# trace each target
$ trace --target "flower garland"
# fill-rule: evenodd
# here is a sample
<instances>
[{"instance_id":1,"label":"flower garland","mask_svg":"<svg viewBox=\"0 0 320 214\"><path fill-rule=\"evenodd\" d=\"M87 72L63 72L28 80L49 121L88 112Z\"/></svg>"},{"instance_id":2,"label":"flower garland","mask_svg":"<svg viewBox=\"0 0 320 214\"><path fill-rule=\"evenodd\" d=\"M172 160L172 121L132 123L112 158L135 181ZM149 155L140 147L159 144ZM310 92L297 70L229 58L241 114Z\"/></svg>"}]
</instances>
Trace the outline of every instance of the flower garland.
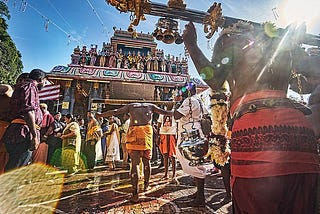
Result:
<instances>
[{"instance_id":1,"label":"flower garland","mask_svg":"<svg viewBox=\"0 0 320 214\"><path fill-rule=\"evenodd\" d=\"M219 165L223 166L228 162L230 158L231 150L229 145L228 132L227 122L229 109L229 98L230 94L228 84L227 86L227 82L222 89L218 91L211 91L210 98L211 119L212 121L212 134L209 135L209 150L207 154L213 160Z\"/></svg>"}]
</instances>

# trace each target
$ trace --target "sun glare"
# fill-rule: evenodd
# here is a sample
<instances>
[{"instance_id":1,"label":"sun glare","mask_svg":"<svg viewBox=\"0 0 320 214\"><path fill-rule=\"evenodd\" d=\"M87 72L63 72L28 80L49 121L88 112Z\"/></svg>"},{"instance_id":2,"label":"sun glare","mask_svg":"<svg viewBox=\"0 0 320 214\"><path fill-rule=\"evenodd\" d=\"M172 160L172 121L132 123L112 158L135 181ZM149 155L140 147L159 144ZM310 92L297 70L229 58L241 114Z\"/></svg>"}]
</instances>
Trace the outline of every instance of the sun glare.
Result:
<instances>
[{"instance_id":1,"label":"sun glare","mask_svg":"<svg viewBox=\"0 0 320 214\"><path fill-rule=\"evenodd\" d=\"M278 24L284 27L292 23L297 23L295 24L299 25L304 22L306 22L308 28L308 32L310 30L315 31L319 31L319 26L320 16L318 10L320 7L320 1L318 0L307 0L303 1L297 0L282 0L280 4L278 9L278 13L279 17Z\"/></svg>"}]
</instances>

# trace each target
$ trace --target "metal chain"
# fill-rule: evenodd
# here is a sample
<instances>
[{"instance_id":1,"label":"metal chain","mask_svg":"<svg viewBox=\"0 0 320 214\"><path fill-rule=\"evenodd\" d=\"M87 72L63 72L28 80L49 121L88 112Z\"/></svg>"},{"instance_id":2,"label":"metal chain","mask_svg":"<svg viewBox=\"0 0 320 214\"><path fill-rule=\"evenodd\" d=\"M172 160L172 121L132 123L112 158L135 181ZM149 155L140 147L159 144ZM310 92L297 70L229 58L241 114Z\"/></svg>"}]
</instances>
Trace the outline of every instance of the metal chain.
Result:
<instances>
[{"instance_id":1,"label":"metal chain","mask_svg":"<svg viewBox=\"0 0 320 214\"><path fill-rule=\"evenodd\" d=\"M192 129L194 129L194 119L192 115L192 107L191 98L191 94L190 90L187 89L188 91L189 107L189 115L190 113L189 123L192 123Z\"/></svg>"},{"instance_id":2,"label":"metal chain","mask_svg":"<svg viewBox=\"0 0 320 214\"><path fill-rule=\"evenodd\" d=\"M290 51L290 63L292 78L297 78L298 89L298 93L300 96L301 102L304 103L304 99L302 93L302 89L301 74L298 73L294 70L293 65L293 60L292 51Z\"/></svg>"}]
</instances>

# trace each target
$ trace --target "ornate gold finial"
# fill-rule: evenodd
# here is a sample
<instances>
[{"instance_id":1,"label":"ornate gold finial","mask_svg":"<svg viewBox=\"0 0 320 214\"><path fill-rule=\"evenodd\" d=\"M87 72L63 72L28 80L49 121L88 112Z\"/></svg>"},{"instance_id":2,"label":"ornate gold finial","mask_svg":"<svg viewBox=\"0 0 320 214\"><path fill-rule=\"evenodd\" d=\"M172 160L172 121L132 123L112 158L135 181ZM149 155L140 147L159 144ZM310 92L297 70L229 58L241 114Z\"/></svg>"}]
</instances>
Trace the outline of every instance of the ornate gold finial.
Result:
<instances>
[{"instance_id":1,"label":"ornate gold finial","mask_svg":"<svg viewBox=\"0 0 320 214\"><path fill-rule=\"evenodd\" d=\"M171 8L183 10L185 10L186 6L186 3L185 5L184 0L169 0L168 3L168 7Z\"/></svg>"},{"instance_id":2,"label":"ornate gold finial","mask_svg":"<svg viewBox=\"0 0 320 214\"><path fill-rule=\"evenodd\" d=\"M233 24L230 26L226 28L221 31L220 36L224 35L225 34L243 34L247 32L256 31L260 31L264 33L266 35L271 38L279 37L279 31L275 24L270 22L266 22L261 25L261 27L256 27L251 23L247 21L238 21L238 22Z\"/></svg>"},{"instance_id":3,"label":"ornate gold finial","mask_svg":"<svg viewBox=\"0 0 320 214\"><path fill-rule=\"evenodd\" d=\"M217 4L219 3L214 2L214 4L209 8L207 12L210 13L204 18L203 22L204 26L204 32L207 33L206 38L210 39L213 35L218 29L218 27L221 27L224 22L224 20L222 16L222 12L221 3Z\"/></svg>"},{"instance_id":4,"label":"ornate gold finial","mask_svg":"<svg viewBox=\"0 0 320 214\"><path fill-rule=\"evenodd\" d=\"M145 18L144 14L146 13L150 13L151 9L151 3L148 1L150 0L107 0L107 3L115 7L121 12L129 12L129 11L133 12L131 25L132 24L136 26L139 24L140 20L145 20Z\"/></svg>"}]
</instances>

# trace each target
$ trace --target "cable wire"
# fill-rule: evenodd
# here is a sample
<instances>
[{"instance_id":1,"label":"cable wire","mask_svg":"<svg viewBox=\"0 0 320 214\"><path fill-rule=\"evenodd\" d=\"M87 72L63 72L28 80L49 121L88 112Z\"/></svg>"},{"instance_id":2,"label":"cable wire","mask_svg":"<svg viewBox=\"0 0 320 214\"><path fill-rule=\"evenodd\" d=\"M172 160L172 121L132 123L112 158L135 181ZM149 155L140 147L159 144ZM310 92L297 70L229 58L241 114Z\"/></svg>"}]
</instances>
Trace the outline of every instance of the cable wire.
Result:
<instances>
[{"instance_id":1,"label":"cable wire","mask_svg":"<svg viewBox=\"0 0 320 214\"><path fill-rule=\"evenodd\" d=\"M93 11L94 14L96 15L100 22L103 27L104 25L104 24L101 18L95 9L92 4L89 0L86 0L87 2L90 6Z\"/></svg>"},{"instance_id":2,"label":"cable wire","mask_svg":"<svg viewBox=\"0 0 320 214\"><path fill-rule=\"evenodd\" d=\"M70 34L61 27L51 20L46 16L43 14L37 9L29 3L28 3L25 1L27 3L26 6L27 8L28 6L35 11L47 22L49 22L54 25L54 26L65 34L67 35L68 39L70 39L74 41L77 41L80 45L81 43L81 41L77 39ZM47 27L46 28L47 30Z\"/></svg>"}]
</instances>

